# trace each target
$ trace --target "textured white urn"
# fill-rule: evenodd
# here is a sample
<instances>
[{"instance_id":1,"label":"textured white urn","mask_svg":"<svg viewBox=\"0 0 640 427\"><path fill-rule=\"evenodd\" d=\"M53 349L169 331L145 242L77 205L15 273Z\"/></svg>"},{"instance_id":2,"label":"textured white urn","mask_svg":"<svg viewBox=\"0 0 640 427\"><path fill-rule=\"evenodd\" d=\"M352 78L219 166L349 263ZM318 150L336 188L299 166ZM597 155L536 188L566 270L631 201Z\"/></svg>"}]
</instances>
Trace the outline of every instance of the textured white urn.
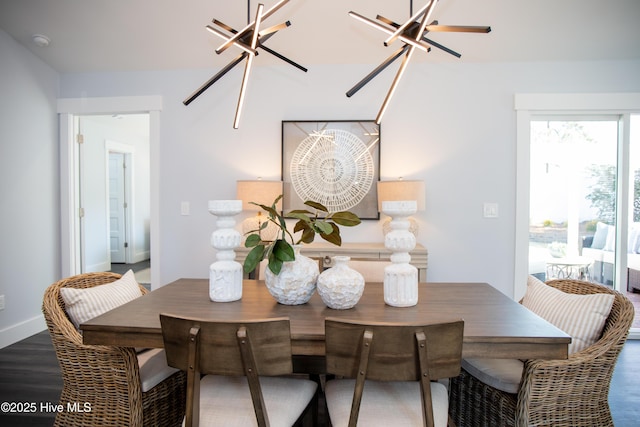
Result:
<instances>
[{"instance_id":1,"label":"textured white urn","mask_svg":"<svg viewBox=\"0 0 640 427\"><path fill-rule=\"evenodd\" d=\"M210 265L209 280L209 298L215 302L229 302L241 299L242 294L243 269L241 264L234 259L236 255L234 249L240 245L242 236L234 227L236 223L234 216L242 211L242 200L213 200L208 202L208 209L210 213L218 217L216 223L217 229L211 234L211 245L217 250L216 257L217 261Z\"/></svg>"},{"instance_id":2,"label":"textured white urn","mask_svg":"<svg viewBox=\"0 0 640 427\"><path fill-rule=\"evenodd\" d=\"M307 303L316 289L316 284L319 273L318 263L307 257L300 254L300 245L293 246L295 257L295 261L284 262L280 272L277 276L268 268L265 269L265 282L268 290L273 297L280 303L286 305L298 305Z\"/></svg>"},{"instance_id":3,"label":"textured white urn","mask_svg":"<svg viewBox=\"0 0 640 427\"><path fill-rule=\"evenodd\" d=\"M385 247L393 252L390 258L392 264L385 267L384 276L384 299L386 304L397 307L408 307L418 304L418 272L416 267L409 264L411 257L409 252L415 248L416 242L414 234L409 231L410 225L409 217L417 211L417 201L382 201L382 212L392 218L390 225L391 230L385 235Z\"/></svg>"},{"instance_id":4,"label":"textured white urn","mask_svg":"<svg viewBox=\"0 0 640 427\"><path fill-rule=\"evenodd\" d=\"M317 290L322 300L329 308L336 309L349 309L355 306L363 294L365 283L363 276L357 271L351 268L348 264L350 257L346 256L333 256L334 266L325 270L318 276L317 285Z\"/></svg>"}]
</instances>

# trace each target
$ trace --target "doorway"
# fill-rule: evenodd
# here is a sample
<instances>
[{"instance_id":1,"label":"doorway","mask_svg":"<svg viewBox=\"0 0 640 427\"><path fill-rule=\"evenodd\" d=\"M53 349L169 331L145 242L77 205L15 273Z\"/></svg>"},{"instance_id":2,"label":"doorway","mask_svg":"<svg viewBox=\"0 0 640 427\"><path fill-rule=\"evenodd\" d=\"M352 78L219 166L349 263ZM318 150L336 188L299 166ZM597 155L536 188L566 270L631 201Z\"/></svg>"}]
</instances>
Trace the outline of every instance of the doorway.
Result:
<instances>
[{"instance_id":1,"label":"doorway","mask_svg":"<svg viewBox=\"0 0 640 427\"><path fill-rule=\"evenodd\" d=\"M80 229L82 209L77 208L80 198L79 184L80 180L79 153L83 148L76 140L76 123L81 116L115 115L146 114L148 118L148 126L149 139L147 156L135 156L145 158L147 162L145 169L149 178L146 194L149 198L150 212L144 234L149 243L149 258L158 260L160 256L159 207L159 167L160 113L162 106L162 96L133 96L127 97L69 98L58 100L58 110L60 121L60 164L61 186L60 196L61 204L61 240L62 276L66 277L81 273L82 267L81 256L83 252ZM160 263L154 262L151 266L149 274L152 289L161 286ZM134 183L138 181L138 175L133 175ZM101 167L106 168L107 163L105 159ZM106 204L103 213L107 217ZM133 194L133 198L138 199L137 194ZM103 240L107 241L107 235Z\"/></svg>"},{"instance_id":2,"label":"doorway","mask_svg":"<svg viewBox=\"0 0 640 427\"><path fill-rule=\"evenodd\" d=\"M133 265L150 259L149 233L150 202L149 150L149 114L111 114L107 115L85 115L77 117L77 131L80 141L78 155L78 197L77 206L82 212L79 223L80 257L80 272L112 271L113 263Z\"/></svg>"}]
</instances>

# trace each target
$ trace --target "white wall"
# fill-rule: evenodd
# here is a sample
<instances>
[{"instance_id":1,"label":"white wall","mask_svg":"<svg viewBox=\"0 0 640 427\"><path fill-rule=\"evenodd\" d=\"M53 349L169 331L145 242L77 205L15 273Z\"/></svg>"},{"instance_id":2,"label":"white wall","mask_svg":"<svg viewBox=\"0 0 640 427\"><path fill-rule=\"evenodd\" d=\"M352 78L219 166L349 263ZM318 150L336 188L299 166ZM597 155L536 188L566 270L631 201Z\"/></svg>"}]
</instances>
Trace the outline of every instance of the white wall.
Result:
<instances>
[{"instance_id":1,"label":"white wall","mask_svg":"<svg viewBox=\"0 0 640 427\"><path fill-rule=\"evenodd\" d=\"M582 63L539 63L469 64L465 63L411 64L382 122L381 177L387 179L399 177L426 180L427 209L417 216L422 228L417 240L429 249L428 281L487 281L508 295L513 295L516 136L515 129L514 94L530 92L634 92L640 90L640 62L602 62ZM289 66L257 67L252 75L240 129L232 130L232 124L241 76L240 68L228 74L187 108L181 102L213 74L216 70L63 75L61 79L61 96L69 98L103 96L162 95L160 162L160 283L165 284L181 277L208 277L208 267L215 257L209 242L210 233L215 229L215 219L207 211L207 200L218 198L235 198L235 182L240 179L279 178L281 170L281 120L374 119L393 74L383 74L350 99L343 94L377 64L361 66L329 65L314 66L305 74ZM380 222L366 221L360 227L343 231L345 241L381 241ZM499 203L499 217L495 220L482 218L483 202ZM191 202L191 216L180 216L180 201Z\"/></svg>"},{"instance_id":2,"label":"white wall","mask_svg":"<svg viewBox=\"0 0 640 427\"><path fill-rule=\"evenodd\" d=\"M56 110L59 80L58 74L17 43L0 29L0 129L0 174L2 207L0 217L0 238L2 242L0 260L0 294L5 296L5 309L0 312L0 348L41 330L45 327L41 312L42 296L46 287L60 278L60 227L58 130Z\"/></svg>"}]
</instances>

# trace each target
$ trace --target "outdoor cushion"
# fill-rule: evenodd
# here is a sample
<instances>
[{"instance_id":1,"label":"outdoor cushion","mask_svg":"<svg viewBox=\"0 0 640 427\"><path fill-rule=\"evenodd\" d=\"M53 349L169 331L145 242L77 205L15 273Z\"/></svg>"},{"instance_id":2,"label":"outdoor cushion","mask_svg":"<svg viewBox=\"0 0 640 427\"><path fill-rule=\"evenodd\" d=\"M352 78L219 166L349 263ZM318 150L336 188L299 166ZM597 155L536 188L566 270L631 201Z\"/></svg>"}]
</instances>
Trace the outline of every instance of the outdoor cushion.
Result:
<instances>
[{"instance_id":1,"label":"outdoor cushion","mask_svg":"<svg viewBox=\"0 0 640 427\"><path fill-rule=\"evenodd\" d=\"M596 227L596 231L594 235L592 243L590 247L594 249L603 249L606 243L609 229L609 225L601 222L597 222Z\"/></svg>"},{"instance_id":2,"label":"outdoor cushion","mask_svg":"<svg viewBox=\"0 0 640 427\"><path fill-rule=\"evenodd\" d=\"M614 294L596 294L584 295L568 294L547 285L533 276L529 276L527 290L522 302L524 306L565 332L571 336L572 340L568 350L569 354L575 353L588 347L598 340L610 311L614 300Z\"/></svg>"},{"instance_id":3,"label":"outdoor cushion","mask_svg":"<svg viewBox=\"0 0 640 427\"><path fill-rule=\"evenodd\" d=\"M107 284L85 289L68 288L64 287L60 289L60 293L65 303L66 312L77 329L81 324L95 317L132 300L142 295L140 288L135 279L133 271L131 269L119 279L113 282Z\"/></svg>"}]
</instances>

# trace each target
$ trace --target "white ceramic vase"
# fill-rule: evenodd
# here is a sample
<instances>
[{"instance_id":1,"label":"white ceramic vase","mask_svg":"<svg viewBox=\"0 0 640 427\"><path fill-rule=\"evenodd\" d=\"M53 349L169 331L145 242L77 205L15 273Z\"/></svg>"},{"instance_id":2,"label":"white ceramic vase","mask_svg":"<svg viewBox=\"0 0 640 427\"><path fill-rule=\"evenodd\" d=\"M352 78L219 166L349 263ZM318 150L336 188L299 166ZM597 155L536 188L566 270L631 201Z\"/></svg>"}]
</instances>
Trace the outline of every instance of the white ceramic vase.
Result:
<instances>
[{"instance_id":1,"label":"white ceramic vase","mask_svg":"<svg viewBox=\"0 0 640 427\"><path fill-rule=\"evenodd\" d=\"M382 212L392 217L390 225L391 231L385 235L385 247L393 252L390 258L392 264L385 267L384 278L384 299L386 304L397 307L407 307L416 305L418 301L418 272L416 267L410 264L411 257L409 252L415 248L416 242L415 236L409 230L410 226L409 217L417 211L417 201L382 201Z\"/></svg>"},{"instance_id":2,"label":"white ceramic vase","mask_svg":"<svg viewBox=\"0 0 640 427\"><path fill-rule=\"evenodd\" d=\"M355 306L363 294L365 283L363 276L357 271L351 268L348 264L350 257L346 256L333 256L334 266L323 271L319 276L317 282L317 290L322 300L329 308L336 309L349 309Z\"/></svg>"},{"instance_id":3,"label":"white ceramic vase","mask_svg":"<svg viewBox=\"0 0 640 427\"><path fill-rule=\"evenodd\" d=\"M272 296L280 303L286 305L298 305L307 303L315 291L319 272L318 263L307 257L300 254L300 246L295 245L293 246L295 257L295 261L284 262L280 272L277 276L267 267L265 270L265 281L267 288Z\"/></svg>"},{"instance_id":4,"label":"white ceramic vase","mask_svg":"<svg viewBox=\"0 0 640 427\"><path fill-rule=\"evenodd\" d=\"M242 265L235 260L235 253L234 249L240 245L242 236L234 227L236 223L234 216L242 211L242 200L211 200L208 205L209 212L219 218L216 223L217 229L211 234L211 245L217 250L216 255L217 261L211 264L209 270L209 295L211 300L215 302L229 302L241 299L242 295L243 270Z\"/></svg>"}]
</instances>

